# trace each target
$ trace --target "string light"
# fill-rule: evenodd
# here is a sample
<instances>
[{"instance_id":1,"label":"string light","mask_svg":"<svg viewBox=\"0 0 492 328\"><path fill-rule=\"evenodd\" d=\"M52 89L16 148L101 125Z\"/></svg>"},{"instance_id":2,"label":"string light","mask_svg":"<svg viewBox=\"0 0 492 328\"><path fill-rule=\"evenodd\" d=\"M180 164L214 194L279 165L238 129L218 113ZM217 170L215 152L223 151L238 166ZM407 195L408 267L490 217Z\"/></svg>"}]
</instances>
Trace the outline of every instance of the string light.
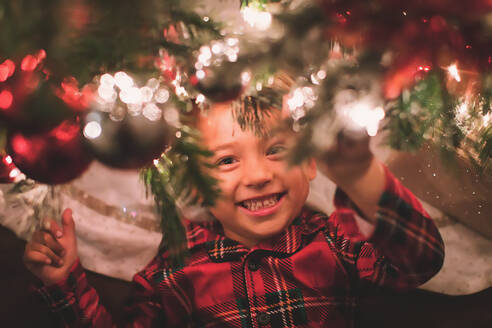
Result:
<instances>
[{"instance_id":1,"label":"string light","mask_svg":"<svg viewBox=\"0 0 492 328\"><path fill-rule=\"evenodd\" d=\"M114 87L115 83L115 80L111 74L105 73L107 74L103 74L100 78L100 84L105 86L108 87Z\"/></svg>"},{"instance_id":2,"label":"string light","mask_svg":"<svg viewBox=\"0 0 492 328\"><path fill-rule=\"evenodd\" d=\"M458 105L455 110L456 113L455 116L456 121L461 130L468 134L472 129L468 121L470 117L469 110L469 106L468 101L464 101Z\"/></svg>"},{"instance_id":3,"label":"string light","mask_svg":"<svg viewBox=\"0 0 492 328\"><path fill-rule=\"evenodd\" d=\"M151 121L158 121L162 116L162 111L156 104L152 103L149 103L145 105L142 111L142 115Z\"/></svg>"},{"instance_id":4,"label":"string light","mask_svg":"<svg viewBox=\"0 0 492 328\"><path fill-rule=\"evenodd\" d=\"M201 104L205 102L205 96L202 94L198 94L195 101L196 104Z\"/></svg>"},{"instance_id":5,"label":"string light","mask_svg":"<svg viewBox=\"0 0 492 328\"><path fill-rule=\"evenodd\" d=\"M214 40L211 44L211 46L205 45L200 48L197 56L197 60L194 66L197 71L197 78L203 78L206 74L198 71L202 70L204 67L208 67L214 64L219 64L226 59L230 62L234 62L238 60L239 46L239 40L234 37L228 37L223 40Z\"/></svg>"},{"instance_id":6,"label":"string light","mask_svg":"<svg viewBox=\"0 0 492 328\"><path fill-rule=\"evenodd\" d=\"M9 59L7 59L1 64L0 65L0 82L4 82L5 81L10 77L12 76L15 70L15 65L13 61Z\"/></svg>"},{"instance_id":7,"label":"string light","mask_svg":"<svg viewBox=\"0 0 492 328\"><path fill-rule=\"evenodd\" d=\"M12 93L8 90L2 90L4 91L0 92L0 109L4 109L3 110L10 108L13 102L13 97Z\"/></svg>"},{"instance_id":8,"label":"string light","mask_svg":"<svg viewBox=\"0 0 492 328\"><path fill-rule=\"evenodd\" d=\"M134 81L133 80L129 75L124 72L120 71L115 74L114 77L115 84L122 90L127 89L133 86L134 85Z\"/></svg>"},{"instance_id":9,"label":"string light","mask_svg":"<svg viewBox=\"0 0 492 328\"><path fill-rule=\"evenodd\" d=\"M108 73L101 75L98 82L97 93L94 104L98 104L99 111L109 112L109 118L116 122L122 121L126 115L135 116L141 115L151 121L157 121L163 117L163 109L159 107L170 99L170 93L168 89L160 86L159 80L155 78L149 78L143 87L138 87L134 79L125 72L121 71L112 75ZM88 139L94 139L99 137L102 133L101 118L98 112L94 112L87 116L86 123L83 129L83 135ZM176 78L173 82L176 87L176 93L186 93L185 89L179 85L180 76L178 74Z\"/></svg>"},{"instance_id":10,"label":"string light","mask_svg":"<svg viewBox=\"0 0 492 328\"><path fill-rule=\"evenodd\" d=\"M170 94L168 90L164 88L161 88L157 90L154 96L156 102L159 103L164 103L168 101Z\"/></svg>"},{"instance_id":11,"label":"string light","mask_svg":"<svg viewBox=\"0 0 492 328\"><path fill-rule=\"evenodd\" d=\"M119 95L119 97L121 101L127 104L140 104L142 101L142 96L139 88L135 87L131 87L122 89Z\"/></svg>"},{"instance_id":12,"label":"string light","mask_svg":"<svg viewBox=\"0 0 492 328\"><path fill-rule=\"evenodd\" d=\"M15 168L13 168L9 173L9 178L14 179L20 175L21 173L19 169Z\"/></svg>"},{"instance_id":13,"label":"string light","mask_svg":"<svg viewBox=\"0 0 492 328\"><path fill-rule=\"evenodd\" d=\"M483 115L483 119L482 117L484 127L488 127L489 124L491 119L491 112L486 113L488 114Z\"/></svg>"},{"instance_id":14,"label":"string light","mask_svg":"<svg viewBox=\"0 0 492 328\"><path fill-rule=\"evenodd\" d=\"M245 71L241 73L241 81L243 85L244 85L248 84L251 79L252 76L250 72L249 71Z\"/></svg>"},{"instance_id":15,"label":"string light","mask_svg":"<svg viewBox=\"0 0 492 328\"><path fill-rule=\"evenodd\" d=\"M348 116L353 124L361 128L365 128L369 136L374 136L378 133L379 125L380 121L385 118L385 113L382 107L377 107L372 109L369 105L362 102L357 103L357 104L347 111Z\"/></svg>"},{"instance_id":16,"label":"string light","mask_svg":"<svg viewBox=\"0 0 492 328\"><path fill-rule=\"evenodd\" d=\"M313 107L317 101L317 97L312 87L303 86L305 87L299 87L293 90L293 91L287 98L287 104L291 117L296 121L305 116L307 110Z\"/></svg>"},{"instance_id":17,"label":"string light","mask_svg":"<svg viewBox=\"0 0 492 328\"><path fill-rule=\"evenodd\" d=\"M251 6L242 7L241 11L243 19L248 25L261 31L265 31L271 26L272 20L272 15L268 12L264 11L260 11L256 8Z\"/></svg>"},{"instance_id":18,"label":"string light","mask_svg":"<svg viewBox=\"0 0 492 328\"><path fill-rule=\"evenodd\" d=\"M205 72L202 70L200 69L196 71L196 77L199 79L203 79L205 76Z\"/></svg>"},{"instance_id":19,"label":"string light","mask_svg":"<svg viewBox=\"0 0 492 328\"><path fill-rule=\"evenodd\" d=\"M458 71L457 66L456 64L452 64L447 68L448 72L451 76L452 77L458 82L462 81Z\"/></svg>"},{"instance_id":20,"label":"string light","mask_svg":"<svg viewBox=\"0 0 492 328\"><path fill-rule=\"evenodd\" d=\"M84 136L89 139L93 139L97 138L101 135L102 131L102 128L99 122L95 121L91 121L87 123L84 128L83 131Z\"/></svg>"},{"instance_id":21,"label":"string light","mask_svg":"<svg viewBox=\"0 0 492 328\"><path fill-rule=\"evenodd\" d=\"M311 82L316 85L319 85L321 80L325 79L326 77L326 71L322 70L319 70L319 71L310 75Z\"/></svg>"}]
</instances>

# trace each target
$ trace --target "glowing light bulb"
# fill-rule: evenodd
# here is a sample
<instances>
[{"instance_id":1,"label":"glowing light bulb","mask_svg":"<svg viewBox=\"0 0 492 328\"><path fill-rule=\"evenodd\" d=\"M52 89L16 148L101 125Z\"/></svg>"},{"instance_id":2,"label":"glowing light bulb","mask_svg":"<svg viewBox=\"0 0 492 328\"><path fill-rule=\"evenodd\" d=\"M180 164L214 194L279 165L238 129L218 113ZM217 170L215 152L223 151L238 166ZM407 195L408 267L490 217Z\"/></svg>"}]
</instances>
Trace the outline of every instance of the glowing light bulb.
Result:
<instances>
[{"instance_id":1,"label":"glowing light bulb","mask_svg":"<svg viewBox=\"0 0 492 328\"><path fill-rule=\"evenodd\" d=\"M205 100L205 96L202 94L198 94L198 96L196 98L195 102L198 104L203 103Z\"/></svg>"},{"instance_id":2,"label":"glowing light bulb","mask_svg":"<svg viewBox=\"0 0 492 328\"><path fill-rule=\"evenodd\" d=\"M117 96L117 94L113 87L114 86L110 86L103 84L101 84L98 88L98 94L101 99L106 102L113 102L116 100Z\"/></svg>"},{"instance_id":3,"label":"glowing light bulb","mask_svg":"<svg viewBox=\"0 0 492 328\"><path fill-rule=\"evenodd\" d=\"M248 84L251 79L251 73L247 71L245 71L241 73L241 80L243 85L244 85Z\"/></svg>"},{"instance_id":4,"label":"glowing light bulb","mask_svg":"<svg viewBox=\"0 0 492 328\"><path fill-rule=\"evenodd\" d=\"M452 64L447 68L448 72L451 76L452 77L458 82L462 81L458 71L457 66L456 64Z\"/></svg>"},{"instance_id":5,"label":"glowing light bulb","mask_svg":"<svg viewBox=\"0 0 492 328\"><path fill-rule=\"evenodd\" d=\"M164 103L168 101L170 95L168 90L164 88L160 88L162 89L158 89L154 97L156 102L159 103Z\"/></svg>"},{"instance_id":6,"label":"glowing light bulb","mask_svg":"<svg viewBox=\"0 0 492 328\"><path fill-rule=\"evenodd\" d=\"M227 55L227 57L230 63L231 62L236 62L238 58L238 57L237 53L231 53Z\"/></svg>"},{"instance_id":7,"label":"glowing light bulb","mask_svg":"<svg viewBox=\"0 0 492 328\"><path fill-rule=\"evenodd\" d=\"M84 128L83 131L84 136L88 139L94 139L100 136L102 132L102 128L98 121L91 121L87 123Z\"/></svg>"},{"instance_id":8,"label":"glowing light bulb","mask_svg":"<svg viewBox=\"0 0 492 328\"><path fill-rule=\"evenodd\" d=\"M17 177L21 173L19 169L15 168L13 168L9 173L9 178L13 179Z\"/></svg>"},{"instance_id":9,"label":"glowing light bulb","mask_svg":"<svg viewBox=\"0 0 492 328\"><path fill-rule=\"evenodd\" d=\"M488 127L489 124L491 119L491 112L489 112L485 115L484 115L482 119L483 119L483 123L484 127Z\"/></svg>"},{"instance_id":10,"label":"glowing light bulb","mask_svg":"<svg viewBox=\"0 0 492 328\"><path fill-rule=\"evenodd\" d=\"M121 101L127 104L138 104L142 102L142 95L140 89L136 87L129 87L131 88L122 89L122 90L119 95Z\"/></svg>"},{"instance_id":11,"label":"glowing light bulb","mask_svg":"<svg viewBox=\"0 0 492 328\"><path fill-rule=\"evenodd\" d=\"M7 155L4 159L4 162L9 165L12 164L12 160L11 156Z\"/></svg>"},{"instance_id":12,"label":"glowing light bulb","mask_svg":"<svg viewBox=\"0 0 492 328\"><path fill-rule=\"evenodd\" d=\"M219 42L217 42L213 44L211 49L214 54L218 54L222 52L223 48L223 45Z\"/></svg>"},{"instance_id":13,"label":"glowing light bulb","mask_svg":"<svg viewBox=\"0 0 492 328\"><path fill-rule=\"evenodd\" d=\"M361 102L361 103L356 104L353 108L348 111L348 116L352 122L356 125L361 128L365 128L369 136L374 136L377 134L379 126L379 122L385 117L385 113L382 107L378 107L372 110L367 104Z\"/></svg>"},{"instance_id":14,"label":"glowing light bulb","mask_svg":"<svg viewBox=\"0 0 492 328\"><path fill-rule=\"evenodd\" d=\"M201 70L204 66L201 62L197 61L195 64L195 69L197 70Z\"/></svg>"},{"instance_id":15,"label":"glowing light bulb","mask_svg":"<svg viewBox=\"0 0 492 328\"><path fill-rule=\"evenodd\" d=\"M155 78L152 78L147 81L146 86L147 86L153 91L157 90L160 84L159 80Z\"/></svg>"},{"instance_id":16,"label":"glowing light bulb","mask_svg":"<svg viewBox=\"0 0 492 328\"><path fill-rule=\"evenodd\" d=\"M200 69L200 71L199 69L196 73L196 77L199 79L203 79L205 76L205 71L204 71Z\"/></svg>"},{"instance_id":17,"label":"glowing light bulb","mask_svg":"<svg viewBox=\"0 0 492 328\"><path fill-rule=\"evenodd\" d=\"M12 93L8 90L3 90L0 94L0 109L9 109L13 102L13 97Z\"/></svg>"},{"instance_id":18,"label":"glowing light bulb","mask_svg":"<svg viewBox=\"0 0 492 328\"><path fill-rule=\"evenodd\" d=\"M175 90L176 94L176 95L186 97L188 96L188 92L186 90L183 86L177 86Z\"/></svg>"},{"instance_id":19,"label":"glowing light bulb","mask_svg":"<svg viewBox=\"0 0 492 328\"><path fill-rule=\"evenodd\" d=\"M200 51L199 55L198 56L198 61L205 66L209 66L210 65L210 61L212 57L212 52L209 46L202 46L199 51Z\"/></svg>"},{"instance_id":20,"label":"glowing light bulb","mask_svg":"<svg viewBox=\"0 0 492 328\"><path fill-rule=\"evenodd\" d=\"M146 104L142 111L143 116L150 120L151 121L158 121L162 116L162 110L154 104L152 103Z\"/></svg>"},{"instance_id":21,"label":"glowing light bulb","mask_svg":"<svg viewBox=\"0 0 492 328\"><path fill-rule=\"evenodd\" d=\"M313 88L305 86L305 87L296 88L288 98L287 101L287 106L291 112L291 116L295 119L297 119L304 116L305 110L300 111L299 109L304 108L308 109L314 107L317 97L313 89Z\"/></svg>"},{"instance_id":22,"label":"glowing light bulb","mask_svg":"<svg viewBox=\"0 0 492 328\"><path fill-rule=\"evenodd\" d=\"M114 76L114 79L117 86L122 90L127 89L133 86L134 84L134 82L132 78L124 72L120 71L121 72L117 72Z\"/></svg>"},{"instance_id":23,"label":"glowing light bulb","mask_svg":"<svg viewBox=\"0 0 492 328\"><path fill-rule=\"evenodd\" d=\"M230 47L232 47L238 45L239 41L238 39L233 37L230 37L226 39L226 44Z\"/></svg>"},{"instance_id":24,"label":"glowing light bulb","mask_svg":"<svg viewBox=\"0 0 492 328\"><path fill-rule=\"evenodd\" d=\"M468 103L465 101L459 105L457 109L457 114L458 112L459 116L466 116L466 115L468 112Z\"/></svg>"},{"instance_id":25,"label":"glowing light bulb","mask_svg":"<svg viewBox=\"0 0 492 328\"><path fill-rule=\"evenodd\" d=\"M105 86L110 87L112 88L115 84L115 80L112 75L111 75L107 73L105 74L103 74L100 79L100 84Z\"/></svg>"},{"instance_id":26,"label":"glowing light bulb","mask_svg":"<svg viewBox=\"0 0 492 328\"><path fill-rule=\"evenodd\" d=\"M11 76L12 76L15 70L15 66L14 62L9 59L7 59L1 64L0 65L0 82L4 82L5 81Z\"/></svg>"},{"instance_id":27,"label":"glowing light bulb","mask_svg":"<svg viewBox=\"0 0 492 328\"><path fill-rule=\"evenodd\" d=\"M164 118L166 122L174 126L180 125L179 124L179 113L177 109L173 108L168 108L164 113Z\"/></svg>"},{"instance_id":28,"label":"glowing light bulb","mask_svg":"<svg viewBox=\"0 0 492 328\"><path fill-rule=\"evenodd\" d=\"M153 91L150 87L146 86L140 88L140 92L142 97L142 101L145 102L149 102L152 100L153 96Z\"/></svg>"},{"instance_id":29,"label":"glowing light bulb","mask_svg":"<svg viewBox=\"0 0 492 328\"><path fill-rule=\"evenodd\" d=\"M252 27L253 27L261 31L267 30L271 25L272 21L272 17L270 13L264 11L260 11L253 7L245 7L240 11L242 12L243 20Z\"/></svg>"}]
</instances>

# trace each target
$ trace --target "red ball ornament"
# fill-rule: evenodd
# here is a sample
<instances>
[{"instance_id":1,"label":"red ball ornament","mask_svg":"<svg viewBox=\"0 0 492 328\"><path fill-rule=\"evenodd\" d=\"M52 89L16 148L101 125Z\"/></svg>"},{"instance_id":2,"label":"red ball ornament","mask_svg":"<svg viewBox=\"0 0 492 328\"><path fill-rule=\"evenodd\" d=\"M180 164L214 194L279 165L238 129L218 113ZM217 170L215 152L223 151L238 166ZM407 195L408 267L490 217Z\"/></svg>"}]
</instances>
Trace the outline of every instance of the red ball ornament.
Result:
<instances>
[{"instance_id":1,"label":"red ball ornament","mask_svg":"<svg viewBox=\"0 0 492 328\"><path fill-rule=\"evenodd\" d=\"M84 121L83 133L85 146L95 159L107 166L120 169L138 169L150 164L154 159L158 158L169 144L175 129L166 123L162 117L154 120L149 119L142 114L134 116L124 113L116 113L117 110L111 114L98 111L94 111L88 114ZM122 109L121 106L116 109Z\"/></svg>"},{"instance_id":2,"label":"red ball ornament","mask_svg":"<svg viewBox=\"0 0 492 328\"><path fill-rule=\"evenodd\" d=\"M20 174L20 172L13 163L11 156L7 155L4 156L0 155L0 183L10 183L14 182L16 177Z\"/></svg>"},{"instance_id":3,"label":"red ball ornament","mask_svg":"<svg viewBox=\"0 0 492 328\"><path fill-rule=\"evenodd\" d=\"M56 95L56 88L52 81L48 80L49 72L43 68L42 62L46 55L42 49L35 55L27 55L17 65L11 60L7 60L0 64L0 121L5 123L9 128L29 133L33 133L50 130L64 120L72 118L76 115L76 111Z\"/></svg>"},{"instance_id":4,"label":"red ball ornament","mask_svg":"<svg viewBox=\"0 0 492 328\"><path fill-rule=\"evenodd\" d=\"M64 121L54 128L47 132L32 134L25 134L18 132L9 133L7 140L7 146L8 152L11 156L14 164L28 177L43 183L50 184L59 184L66 183L76 178L84 172L88 167L93 158L85 152L82 144L80 134L80 127L78 123L71 121Z\"/></svg>"},{"instance_id":5,"label":"red ball ornament","mask_svg":"<svg viewBox=\"0 0 492 328\"><path fill-rule=\"evenodd\" d=\"M216 103L231 101L239 98L243 91L244 86L241 80L241 71L232 65L227 63L222 65L227 67L215 67L212 69L207 69L204 73L204 77L198 78L196 80L196 88L206 97Z\"/></svg>"}]
</instances>

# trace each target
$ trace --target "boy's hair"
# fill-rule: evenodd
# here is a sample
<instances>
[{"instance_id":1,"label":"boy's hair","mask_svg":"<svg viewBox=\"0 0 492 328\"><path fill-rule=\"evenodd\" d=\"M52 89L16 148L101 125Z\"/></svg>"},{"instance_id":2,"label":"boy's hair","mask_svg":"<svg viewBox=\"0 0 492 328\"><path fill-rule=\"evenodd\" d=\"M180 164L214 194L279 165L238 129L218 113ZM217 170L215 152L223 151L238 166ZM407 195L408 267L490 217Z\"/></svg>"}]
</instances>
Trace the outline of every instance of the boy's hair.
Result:
<instances>
[{"instance_id":1,"label":"boy's hair","mask_svg":"<svg viewBox=\"0 0 492 328\"><path fill-rule=\"evenodd\" d=\"M270 117L274 111L280 111L282 107L283 96L289 92L295 80L287 73L282 71L274 75L272 80L255 95L242 95L237 99L231 101L231 109L234 118L243 130L250 129L255 132L258 136L268 135L268 131L263 123L265 118ZM205 112L211 108L208 106L198 106L194 101L192 115L196 120L199 114L207 113Z\"/></svg>"}]
</instances>

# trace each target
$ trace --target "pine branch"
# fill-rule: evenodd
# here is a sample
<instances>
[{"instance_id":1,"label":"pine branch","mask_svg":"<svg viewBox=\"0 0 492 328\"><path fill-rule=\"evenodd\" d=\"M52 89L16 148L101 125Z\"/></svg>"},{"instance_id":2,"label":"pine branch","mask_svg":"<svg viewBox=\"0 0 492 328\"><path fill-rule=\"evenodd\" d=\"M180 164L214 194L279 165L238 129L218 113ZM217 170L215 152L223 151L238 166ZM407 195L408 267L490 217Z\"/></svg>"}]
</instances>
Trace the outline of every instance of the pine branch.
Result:
<instances>
[{"instance_id":1,"label":"pine branch","mask_svg":"<svg viewBox=\"0 0 492 328\"><path fill-rule=\"evenodd\" d=\"M163 236L159 249L169 252L170 261L175 265L182 265L187 255L186 232L182 224L180 212L177 202L181 202L183 206L199 204L206 207L213 205L220 191L217 187L217 181L206 173L205 169L210 166L203 160L211 155L212 153L198 146L197 133L188 128L184 128L180 131L181 137L177 139L175 145L161 156L157 163L152 166L141 171L141 178L146 186L147 193L153 195L160 217Z\"/></svg>"}]
</instances>

